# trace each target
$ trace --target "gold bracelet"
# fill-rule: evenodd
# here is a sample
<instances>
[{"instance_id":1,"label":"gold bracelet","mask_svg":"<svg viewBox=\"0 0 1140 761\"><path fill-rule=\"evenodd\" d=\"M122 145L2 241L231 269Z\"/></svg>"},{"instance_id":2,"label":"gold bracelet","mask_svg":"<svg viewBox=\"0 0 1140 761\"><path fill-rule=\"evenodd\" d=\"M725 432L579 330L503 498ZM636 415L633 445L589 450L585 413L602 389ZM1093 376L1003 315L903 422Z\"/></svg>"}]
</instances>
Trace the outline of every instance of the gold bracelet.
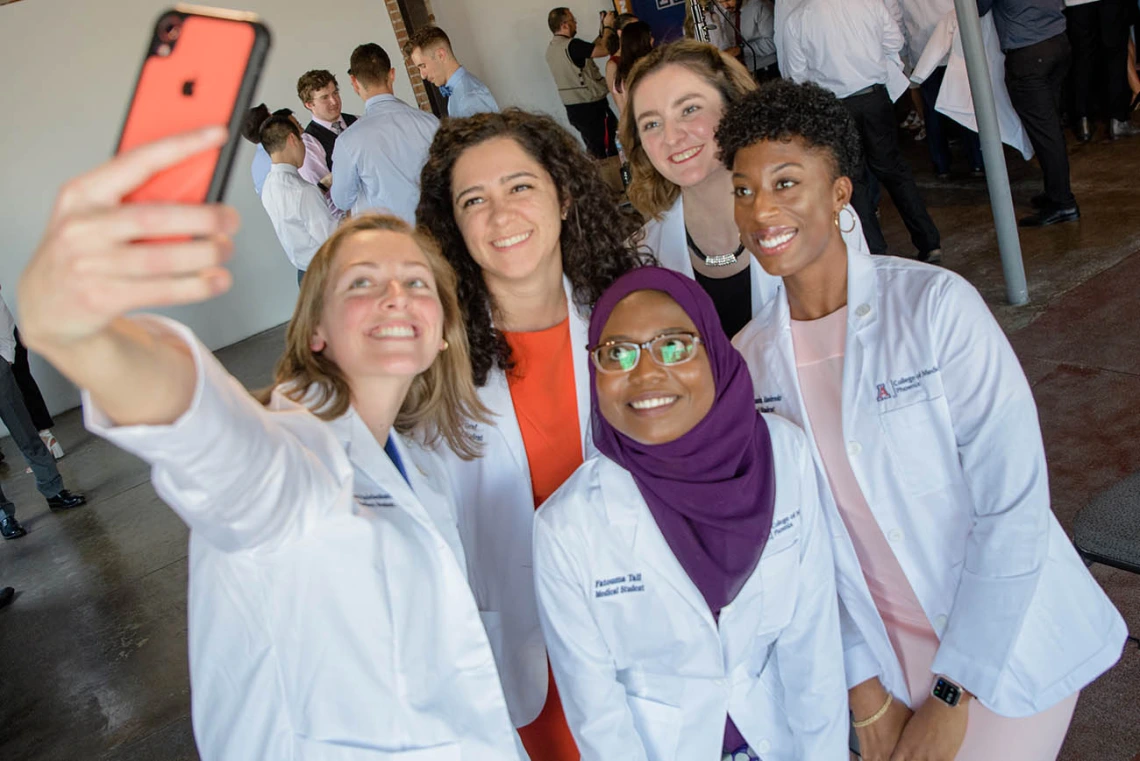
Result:
<instances>
[{"instance_id":1,"label":"gold bracelet","mask_svg":"<svg viewBox=\"0 0 1140 761\"><path fill-rule=\"evenodd\" d=\"M884 716L893 702L893 695L888 692L888 697L880 709L873 715L865 720L857 721L853 721L852 726L855 728L864 728L876 722Z\"/></svg>"}]
</instances>

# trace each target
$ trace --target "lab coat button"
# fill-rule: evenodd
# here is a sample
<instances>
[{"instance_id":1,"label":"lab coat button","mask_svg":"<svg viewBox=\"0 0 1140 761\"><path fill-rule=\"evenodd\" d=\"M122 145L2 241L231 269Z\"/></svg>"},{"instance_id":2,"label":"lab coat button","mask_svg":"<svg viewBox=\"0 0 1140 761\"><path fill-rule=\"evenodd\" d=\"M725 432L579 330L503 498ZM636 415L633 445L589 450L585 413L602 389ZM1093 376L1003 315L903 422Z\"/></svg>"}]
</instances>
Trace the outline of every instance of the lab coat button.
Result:
<instances>
[{"instance_id":1,"label":"lab coat button","mask_svg":"<svg viewBox=\"0 0 1140 761\"><path fill-rule=\"evenodd\" d=\"M935 629L940 633L944 630L947 624L948 620L947 616L941 614L935 617L934 622Z\"/></svg>"},{"instance_id":2,"label":"lab coat button","mask_svg":"<svg viewBox=\"0 0 1140 761\"><path fill-rule=\"evenodd\" d=\"M864 303L858 306L855 311L856 317L863 318L869 315L871 311L870 305Z\"/></svg>"},{"instance_id":3,"label":"lab coat button","mask_svg":"<svg viewBox=\"0 0 1140 761\"><path fill-rule=\"evenodd\" d=\"M888 536L889 541L896 543L902 541L903 537L903 532L898 529L893 529L889 531Z\"/></svg>"},{"instance_id":4,"label":"lab coat button","mask_svg":"<svg viewBox=\"0 0 1140 761\"><path fill-rule=\"evenodd\" d=\"M763 738L757 745L757 747L753 749L758 754L767 754L771 749L771 745L769 741Z\"/></svg>"},{"instance_id":5,"label":"lab coat button","mask_svg":"<svg viewBox=\"0 0 1140 761\"><path fill-rule=\"evenodd\" d=\"M853 456L857 456L862 452L862 448L860 444L856 441L852 441L848 443L847 450L849 455Z\"/></svg>"}]
</instances>

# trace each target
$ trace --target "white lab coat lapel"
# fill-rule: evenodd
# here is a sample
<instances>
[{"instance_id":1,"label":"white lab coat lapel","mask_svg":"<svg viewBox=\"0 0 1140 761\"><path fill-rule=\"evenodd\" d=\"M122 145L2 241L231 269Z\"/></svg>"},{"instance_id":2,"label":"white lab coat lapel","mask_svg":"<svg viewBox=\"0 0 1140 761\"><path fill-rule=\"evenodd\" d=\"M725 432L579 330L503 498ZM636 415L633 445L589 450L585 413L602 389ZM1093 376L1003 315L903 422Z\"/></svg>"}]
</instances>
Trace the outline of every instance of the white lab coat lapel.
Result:
<instances>
[{"instance_id":1,"label":"white lab coat lapel","mask_svg":"<svg viewBox=\"0 0 1140 761\"><path fill-rule=\"evenodd\" d=\"M685 571L669 546L648 509L639 509L645 502L633 477L628 471L620 468L602 468L600 481L602 496L611 528L619 533L630 547L630 557L646 563L679 594L716 633L717 626L703 596Z\"/></svg>"},{"instance_id":2,"label":"white lab coat lapel","mask_svg":"<svg viewBox=\"0 0 1140 761\"><path fill-rule=\"evenodd\" d=\"M493 429L502 436L517 465L531 489L529 464L506 373L495 367L489 374L487 382L479 391L480 399L493 415ZM588 320L574 303L572 297L572 285L567 277L563 283L569 311L569 324L580 430L584 455L589 437L590 391L587 344L588 340Z\"/></svg>"}]
</instances>

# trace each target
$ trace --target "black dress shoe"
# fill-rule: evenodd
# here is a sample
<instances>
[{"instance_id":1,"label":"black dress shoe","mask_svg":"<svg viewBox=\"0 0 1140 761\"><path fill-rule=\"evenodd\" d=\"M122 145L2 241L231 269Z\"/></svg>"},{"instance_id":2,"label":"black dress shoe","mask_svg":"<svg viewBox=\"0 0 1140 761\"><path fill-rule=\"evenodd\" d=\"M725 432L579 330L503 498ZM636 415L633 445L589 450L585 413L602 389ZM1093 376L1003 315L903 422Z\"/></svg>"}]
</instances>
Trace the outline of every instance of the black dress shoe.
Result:
<instances>
[{"instance_id":1,"label":"black dress shoe","mask_svg":"<svg viewBox=\"0 0 1140 761\"><path fill-rule=\"evenodd\" d=\"M1060 223L1079 220L1080 216L1079 208L1075 205L1071 207L1061 208L1054 207L1040 210L1036 213L1019 220L1019 227L1042 227Z\"/></svg>"},{"instance_id":2,"label":"black dress shoe","mask_svg":"<svg viewBox=\"0 0 1140 761\"><path fill-rule=\"evenodd\" d=\"M7 540L19 538L26 535L26 531L19 523L14 516L5 516L0 517L0 535Z\"/></svg>"},{"instance_id":3,"label":"black dress shoe","mask_svg":"<svg viewBox=\"0 0 1140 761\"><path fill-rule=\"evenodd\" d=\"M1092 131L1090 121L1087 117L1081 117L1078 121L1075 130L1077 138L1080 142L1086 143L1092 141Z\"/></svg>"},{"instance_id":4,"label":"black dress shoe","mask_svg":"<svg viewBox=\"0 0 1140 761\"><path fill-rule=\"evenodd\" d=\"M54 511L72 509L86 504L86 499L84 495L80 494L74 494L65 489L55 496L47 499L48 507Z\"/></svg>"},{"instance_id":5,"label":"black dress shoe","mask_svg":"<svg viewBox=\"0 0 1140 761\"><path fill-rule=\"evenodd\" d=\"M13 601L15 594L15 590L11 587L5 587L0 590L0 608L6 607Z\"/></svg>"}]
</instances>

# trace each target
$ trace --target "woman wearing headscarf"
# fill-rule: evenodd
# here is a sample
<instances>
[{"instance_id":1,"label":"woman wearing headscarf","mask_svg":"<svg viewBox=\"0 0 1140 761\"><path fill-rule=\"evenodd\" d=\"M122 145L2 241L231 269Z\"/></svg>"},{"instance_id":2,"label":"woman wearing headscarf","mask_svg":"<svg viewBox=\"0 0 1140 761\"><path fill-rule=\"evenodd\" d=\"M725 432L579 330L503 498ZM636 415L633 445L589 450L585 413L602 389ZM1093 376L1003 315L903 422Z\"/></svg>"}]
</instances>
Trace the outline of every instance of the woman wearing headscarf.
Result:
<instances>
[{"instance_id":1,"label":"woman wearing headscarf","mask_svg":"<svg viewBox=\"0 0 1140 761\"><path fill-rule=\"evenodd\" d=\"M1080 560L1051 511L1046 460L1033 396L1016 356L979 293L962 277L935 266L893 257L871 257L865 242L841 236L858 225L844 212L859 163L859 135L838 98L818 86L771 82L729 110L716 133L727 166L732 168L740 236L768 273L782 278L781 290L734 340L751 369L758 404L804 427L826 483L822 489L835 560L844 629L844 647L852 717L864 761L1048 761L1057 757L1080 690L1118 660L1126 634L1124 622Z\"/></svg>"},{"instance_id":2,"label":"woman wearing headscarf","mask_svg":"<svg viewBox=\"0 0 1140 761\"><path fill-rule=\"evenodd\" d=\"M831 761L846 758L847 716L838 615L828 538L821 517L814 469L803 432L781 419L756 413L746 365L724 334L713 302L695 281L672 271L649 266L621 276L599 300L589 323L592 432L597 451L539 510L535 530L535 573L541 620L566 716L585 761L620 758L653 761L712 758Z\"/></svg>"}]
</instances>

